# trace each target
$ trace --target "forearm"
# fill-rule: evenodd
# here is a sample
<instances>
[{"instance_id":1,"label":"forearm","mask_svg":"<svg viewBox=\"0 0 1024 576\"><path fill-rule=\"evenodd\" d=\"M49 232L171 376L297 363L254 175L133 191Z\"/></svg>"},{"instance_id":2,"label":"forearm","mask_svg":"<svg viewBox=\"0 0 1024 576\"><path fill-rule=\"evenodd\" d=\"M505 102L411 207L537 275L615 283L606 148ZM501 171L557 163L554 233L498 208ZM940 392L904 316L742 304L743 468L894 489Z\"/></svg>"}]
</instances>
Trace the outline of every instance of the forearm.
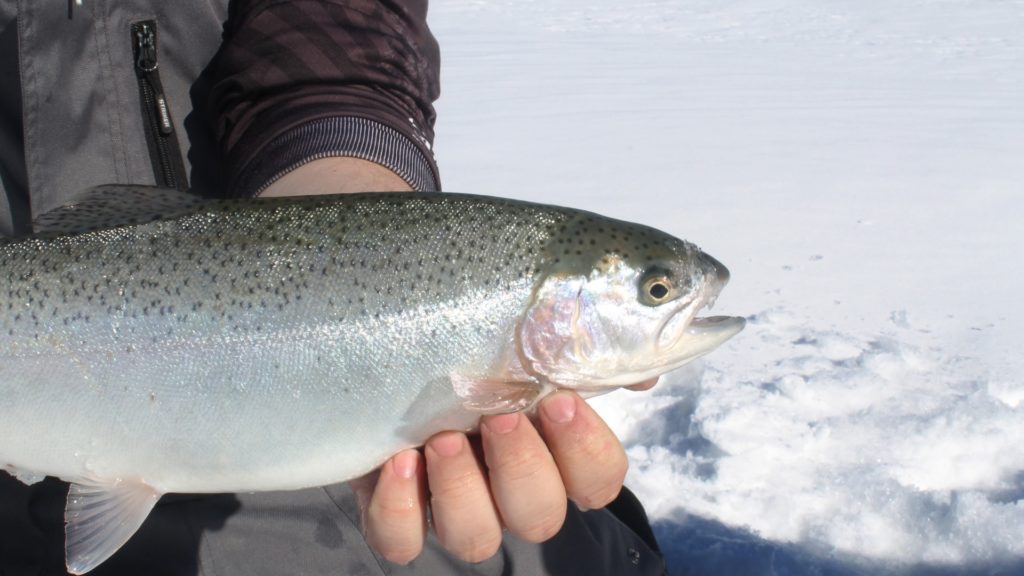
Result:
<instances>
[{"instance_id":1,"label":"forearm","mask_svg":"<svg viewBox=\"0 0 1024 576\"><path fill-rule=\"evenodd\" d=\"M411 191L409 184L394 172L378 164L358 158L346 157L328 157L306 163L271 183L259 196L266 197L366 192Z\"/></svg>"}]
</instances>

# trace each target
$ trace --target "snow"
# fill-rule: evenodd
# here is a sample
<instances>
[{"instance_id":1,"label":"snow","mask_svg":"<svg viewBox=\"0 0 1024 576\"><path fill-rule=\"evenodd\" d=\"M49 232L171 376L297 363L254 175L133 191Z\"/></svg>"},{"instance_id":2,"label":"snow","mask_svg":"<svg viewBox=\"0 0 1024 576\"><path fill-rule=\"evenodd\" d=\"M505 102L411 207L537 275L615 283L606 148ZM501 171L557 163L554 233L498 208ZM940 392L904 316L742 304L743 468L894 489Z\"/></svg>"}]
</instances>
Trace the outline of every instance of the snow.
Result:
<instances>
[{"instance_id":1,"label":"snow","mask_svg":"<svg viewBox=\"0 0 1024 576\"><path fill-rule=\"evenodd\" d=\"M593 402L624 440L632 462L627 482L647 505L673 574L1005 574L1024 572L1024 340L1022 334L1024 169L1024 2L1004 0L833 0L647 0L635 2L548 0L437 0L431 7L430 23L442 46L443 64L436 147L446 189L506 196L578 207L655 226L698 243L730 268L733 278L714 311L748 316L748 329L704 360L667 376L651 393L621 392Z\"/></svg>"}]
</instances>

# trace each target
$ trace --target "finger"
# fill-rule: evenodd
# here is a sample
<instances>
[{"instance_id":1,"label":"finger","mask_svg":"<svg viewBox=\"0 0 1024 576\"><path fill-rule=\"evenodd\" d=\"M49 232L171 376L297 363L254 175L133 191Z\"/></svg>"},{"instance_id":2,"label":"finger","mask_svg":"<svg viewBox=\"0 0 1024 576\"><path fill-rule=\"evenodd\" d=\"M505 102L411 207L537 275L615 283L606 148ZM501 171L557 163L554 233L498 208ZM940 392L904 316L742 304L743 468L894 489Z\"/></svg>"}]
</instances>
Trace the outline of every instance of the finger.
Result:
<instances>
[{"instance_id":1,"label":"finger","mask_svg":"<svg viewBox=\"0 0 1024 576\"><path fill-rule=\"evenodd\" d=\"M519 413L484 418L481 427L482 442L493 497L505 525L514 535L529 542L539 543L551 538L560 530L566 515L566 492L558 469L545 443L529 420Z\"/></svg>"},{"instance_id":2,"label":"finger","mask_svg":"<svg viewBox=\"0 0 1024 576\"><path fill-rule=\"evenodd\" d=\"M596 412L574 392L559 391L542 400L540 407L541 430L561 474L568 496L585 509L601 508L611 502L621 490L628 464L624 450L616 437Z\"/></svg>"},{"instance_id":3,"label":"finger","mask_svg":"<svg viewBox=\"0 0 1024 576\"><path fill-rule=\"evenodd\" d=\"M654 387L658 382L658 377L655 377L636 384L628 386L626 386L627 389L635 391L645 391L650 389Z\"/></svg>"},{"instance_id":4,"label":"finger","mask_svg":"<svg viewBox=\"0 0 1024 576\"><path fill-rule=\"evenodd\" d=\"M443 432L432 437L425 446L428 485L430 490L430 503L435 531L440 542L451 554L468 562L480 562L494 555L501 543L501 527L497 511L491 496L483 464L471 448L465 435L457 432Z\"/></svg>"},{"instance_id":5,"label":"finger","mask_svg":"<svg viewBox=\"0 0 1024 576\"><path fill-rule=\"evenodd\" d=\"M421 454L416 450L405 450L392 458L381 467L377 483L365 512L364 523L365 537L370 546L388 560L400 564L408 564L420 554L426 534L426 477Z\"/></svg>"},{"instance_id":6,"label":"finger","mask_svg":"<svg viewBox=\"0 0 1024 576\"><path fill-rule=\"evenodd\" d=\"M366 521L366 513L380 474L380 467L367 474L349 481L348 483L355 495L360 514L360 525L365 531Z\"/></svg>"}]
</instances>

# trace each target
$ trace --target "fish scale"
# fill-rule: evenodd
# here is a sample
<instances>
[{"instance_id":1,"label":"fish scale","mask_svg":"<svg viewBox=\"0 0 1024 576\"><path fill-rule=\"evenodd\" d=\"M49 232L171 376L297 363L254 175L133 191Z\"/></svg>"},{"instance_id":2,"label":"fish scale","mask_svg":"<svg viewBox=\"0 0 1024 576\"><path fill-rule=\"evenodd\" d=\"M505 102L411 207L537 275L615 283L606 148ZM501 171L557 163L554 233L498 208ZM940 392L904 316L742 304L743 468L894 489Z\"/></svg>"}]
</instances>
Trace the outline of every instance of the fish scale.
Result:
<instances>
[{"instance_id":1,"label":"fish scale","mask_svg":"<svg viewBox=\"0 0 1024 576\"><path fill-rule=\"evenodd\" d=\"M334 290L343 296L324 301L305 300L316 309L338 319L380 315L419 305L442 292L453 295L532 277L550 223L566 219L566 214L546 214L521 207L513 224L496 232L491 224L500 208L492 202L477 203L469 213L466 198L410 194L381 205L373 196L347 197L340 203L313 198L302 201L211 201L202 213L140 227L105 230L73 237L31 240L0 247L0 264L9 274L5 307L12 312L16 301L26 306L27 313L3 316L0 326L9 337L20 340L48 334L73 332L81 325L96 321L97 303L104 307L105 323L115 319L129 328L128 333L100 330L82 345L94 346L106 336L130 343L135 321L144 320L149 333L178 332L198 323L227 324L221 328L243 332L264 324L285 322L314 310L300 304L309 291ZM498 256L488 246L520 245L520 250ZM41 325L37 320L41 314L60 322ZM433 213L429 219L415 217L424 210Z\"/></svg>"},{"instance_id":2,"label":"fish scale","mask_svg":"<svg viewBox=\"0 0 1024 576\"><path fill-rule=\"evenodd\" d=\"M472 430L482 414L525 409L556 387L594 392L642 380L705 353L741 329L742 319L694 319L696 311L712 300L728 277L724 267L688 243L653 229L577 210L482 196L392 193L255 200L201 200L178 191L116 186L96 189L82 201L40 219L41 234L0 244L0 264L6 272L0 295L0 465L28 482L50 474L74 483L68 501L68 567L85 572L115 551L143 520L160 493L294 489L342 481L368 472L393 454L445 429ZM650 282L661 283L654 296L641 292ZM100 508L111 511L100 518L88 511Z\"/></svg>"}]
</instances>

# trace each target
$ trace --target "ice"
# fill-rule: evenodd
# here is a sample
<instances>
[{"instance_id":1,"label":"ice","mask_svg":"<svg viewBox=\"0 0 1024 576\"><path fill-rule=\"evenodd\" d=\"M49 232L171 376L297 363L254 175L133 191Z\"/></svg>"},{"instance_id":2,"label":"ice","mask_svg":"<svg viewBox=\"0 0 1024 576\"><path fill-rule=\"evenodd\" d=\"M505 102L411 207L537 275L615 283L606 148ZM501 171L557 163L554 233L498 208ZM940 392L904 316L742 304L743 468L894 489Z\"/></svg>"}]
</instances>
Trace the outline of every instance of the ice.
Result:
<instances>
[{"instance_id":1,"label":"ice","mask_svg":"<svg viewBox=\"0 0 1024 576\"><path fill-rule=\"evenodd\" d=\"M576 206L648 224L696 242L731 269L732 281L719 298L714 313L746 315L748 329L703 360L667 377L650 393L622 392L593 400L626 444L632 465L627 482L646 503L674 574L1024 574L1024 310L1024 226L1024 3L981 1L648 0L637 2L546 0L441 1L431 5L431 24L443 47L443 92L435 145L447 190L492 194Z\"/></svg>"}]
</instances>

